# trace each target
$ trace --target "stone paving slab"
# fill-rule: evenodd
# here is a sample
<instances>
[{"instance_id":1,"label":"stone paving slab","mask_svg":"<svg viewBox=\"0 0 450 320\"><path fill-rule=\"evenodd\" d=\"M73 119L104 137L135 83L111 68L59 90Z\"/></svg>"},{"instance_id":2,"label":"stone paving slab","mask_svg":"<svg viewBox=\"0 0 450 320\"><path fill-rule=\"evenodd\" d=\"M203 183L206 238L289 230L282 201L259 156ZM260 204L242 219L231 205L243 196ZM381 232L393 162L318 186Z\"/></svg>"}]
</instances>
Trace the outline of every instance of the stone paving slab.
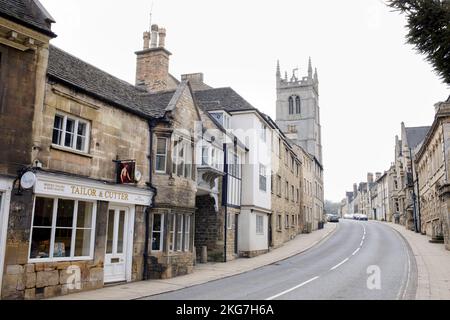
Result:
<instances>
[{"instance_id":1,"label":"stone paving slab","mask_svg":"<svg viewBox=\"0 0 450 320\"><path fill-rule=\"evenodd\" d=\"M165 280L152 280L123 284L104 288L92 291L88 291L49 299L52 300L132 300L169 292L225 278L244 273L268 265L281 261L306 251L328 238L338 228L338 224L331 224L327 223L324 229L316 231L310 234L303 234L298 236L293 240L287 243L283 246L268 253L251 259L244 258L235 260L225 263L217 263L199 264L194 267L194 273L187 275Z\"/></svg>"},{"instance_id":2,"label":"stone paving slab","mask_svg":"<svg viewBox=\"0 0 450 320\"><path fill-rule=\"evenodd\" d=\"M450 251L446 250L444 244L433 244L429 242L430 238L412 231L406 230L404 226L398 225L390 223L385 224L396 230L407 240L411 247L416 260L418 272L418 285L416 297L417 300L450 300Z\"/></svg>"}]
</instances>

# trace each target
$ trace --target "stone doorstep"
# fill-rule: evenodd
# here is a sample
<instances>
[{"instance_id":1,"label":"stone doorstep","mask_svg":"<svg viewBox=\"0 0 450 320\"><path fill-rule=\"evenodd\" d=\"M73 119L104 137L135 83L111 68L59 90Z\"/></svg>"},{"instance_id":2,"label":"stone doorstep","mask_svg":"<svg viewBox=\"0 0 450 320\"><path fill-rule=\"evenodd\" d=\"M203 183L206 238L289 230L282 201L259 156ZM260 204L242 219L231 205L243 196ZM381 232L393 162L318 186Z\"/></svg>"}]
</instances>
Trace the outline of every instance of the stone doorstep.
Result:
<instances>
[{"instance_id":1,"label":"stone doorstep","mask_svg":"<svg viewBox=\"0 0 450 320\"><path fill-rule=\"evenodd\" d=\"M329 238L339 227L335 224L331 227L308 234L303 234L279 248L266 254L250 259L244 258L231 261L227 263L209 263L205 265L200 264L194 267L194 272L190 274L170 279L142 281L104 288L91 291L82 292L60 297L51 298L56 300L61 299L74 300L81 299L98 300L110 299L131 300L156 295L207 283L213 281L237 275L257 269L271 264L276 262L285 260L295 255L300 254L308 250ZM293 241L301 242L320 231L323 233L317 240L301 248L294 246ZM275 255L271 258L266 256L270 254L278 253L284 249L290 253L284 254L279 254ZM161 289L146 286L151 282L154 285L161 286ZM266 258L259 263L254 263L254 259L258 259ZM230 264L235 264L237 269L229 269ZM191 278L188 283L184 282L186 276ZM243 267L238 265L244 263Z\"/></svg>"}]
</instances>

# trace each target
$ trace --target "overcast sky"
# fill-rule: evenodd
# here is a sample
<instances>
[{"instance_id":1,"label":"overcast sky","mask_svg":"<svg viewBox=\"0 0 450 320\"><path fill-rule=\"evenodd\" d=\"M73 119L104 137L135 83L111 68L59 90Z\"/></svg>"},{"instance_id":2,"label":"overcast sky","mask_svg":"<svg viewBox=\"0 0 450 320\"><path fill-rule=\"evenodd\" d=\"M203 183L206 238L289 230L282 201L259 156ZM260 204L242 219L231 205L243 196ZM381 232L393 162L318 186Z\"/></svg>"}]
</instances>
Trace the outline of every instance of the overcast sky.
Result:
<instances>
[{"instance_id":1,"label":"overcast sky","mask_svg":"<svg viewBox=\"0 0 450 320\"><path fill-rule=\"evenodd\" d=\"M170 72L177 77L185 73L203 72L207 83L214 87L232 87L257 108L275 118L276 93L275 88L276 59L280 59L282 72L299 67L301 76L306 75L307 63L309 55L319 73L325 173L325 195L328 200L340 201L355 182L365 181L367 172L386 171L393 160L395 135L400 134L400 125L403 120L407 126L431 125L434 115L434 103L447 99L450 89L439 80L423 57L415 53L411 45L405 45L405 18L385 6L381 0L344 0L340 1L288 0L267 1L233 0L154 0L153 22L167 29L166 48L172 52ZM53 44L122 79L134 83L135 71L135 51L142 49L142 32L149 28L149 16L152 0L113 1L109 0L40 0L57 21L52 28L58 35Z\"/></svg>"}]
</instances>

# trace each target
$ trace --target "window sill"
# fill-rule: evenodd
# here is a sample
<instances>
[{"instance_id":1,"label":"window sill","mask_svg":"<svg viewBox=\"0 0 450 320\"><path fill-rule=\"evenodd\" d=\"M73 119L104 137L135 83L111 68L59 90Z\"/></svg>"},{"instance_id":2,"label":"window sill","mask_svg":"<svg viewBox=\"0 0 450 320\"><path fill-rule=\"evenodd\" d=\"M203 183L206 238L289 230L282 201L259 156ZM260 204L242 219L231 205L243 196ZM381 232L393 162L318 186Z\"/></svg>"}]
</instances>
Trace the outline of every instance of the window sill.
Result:
<instances>
[{"instance_id":1,"label":"window sill","mask_svg":"<svg viewBox=\"0 0 450 320\"><path fill-rule=\"evenodd\" d=\"M60 146L58 145L52 144L50 148L56 150L64 152L70 153L84 157L92 159L93 157L93 155L79 151L69 148Z\"/></svg>"},{"instance_id":2,"label":"window sill","mask_svg":"<svg viewBox=\"0 0 450 320\"><path fill-rule=\"evenodd\" d=\"M32 263L51 263L70 262L76 262L89 261L93 260L93 257L74 257L72 258L68 257L66 258L48 258L34 259L30 259L27 261L31 264Z\"/></svg>"}]
</instances>

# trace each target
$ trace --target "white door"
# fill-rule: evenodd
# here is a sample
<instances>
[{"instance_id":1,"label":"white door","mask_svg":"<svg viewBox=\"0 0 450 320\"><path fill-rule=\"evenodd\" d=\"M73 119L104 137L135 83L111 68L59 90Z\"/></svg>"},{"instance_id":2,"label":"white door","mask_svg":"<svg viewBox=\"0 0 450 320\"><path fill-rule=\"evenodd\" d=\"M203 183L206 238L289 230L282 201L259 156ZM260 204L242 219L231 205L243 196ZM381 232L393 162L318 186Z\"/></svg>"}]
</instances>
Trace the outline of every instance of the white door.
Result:
<instances>
[{"instance_id":1,"label":"white door","mask_svg":"<svg viewBox=\"0 0 450 320\"><path fill-rule=\"evenodd\" d=\"M127 274L127 234L129 219L129 212L128 208L120 207L110 207L108 214L107 232L106 239L106 250L104 272L104 283L125 281Z\"/></svg>"}]
</instances>

